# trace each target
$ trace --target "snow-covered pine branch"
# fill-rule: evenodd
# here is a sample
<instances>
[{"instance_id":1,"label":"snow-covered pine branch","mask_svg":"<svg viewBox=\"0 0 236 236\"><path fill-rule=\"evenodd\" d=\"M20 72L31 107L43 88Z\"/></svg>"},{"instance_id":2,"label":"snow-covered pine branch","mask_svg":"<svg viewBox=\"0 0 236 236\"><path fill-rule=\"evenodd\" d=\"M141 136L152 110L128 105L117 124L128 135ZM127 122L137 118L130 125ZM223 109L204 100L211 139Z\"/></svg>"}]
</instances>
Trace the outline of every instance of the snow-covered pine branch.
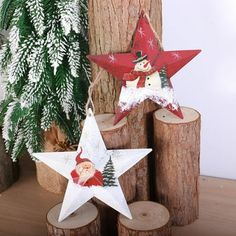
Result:
<instances>
[{"instance_id":1,"label":"snow-covered pine branch","mask_svg":"<svg viewBox=\"0 0 236 236\"><path fill-rule=\"evenodd\" d=\"M11 157L13 161L17 161L17 157L21 154L22 151L25 146L24 133L22 128L19 128L16 135L16 140L14 144L12 152Z\"/></svg>"},{"instance_id":2,"label":"snow-covered pine branch","mask_svg":"<svg viewBox=\"0 0 236 236\"><path fill-rule=\"evenodd\" d=\"M37 82L40 80L41 76L44 71L44 59L43 55L45 48L45 43L44 39L39 39L37 43L35 43L35 45L30 54L28 58L27 58L30 70L28 75L29 81L33 82Z\"/></svg>"},{"instance_id":3,"label":"snow-covered pine branch","mask_svg":"<svg viewBox=\"0 0 236 236\"><path fill-rule=\"evenodd\" d=\"M12 53L11 55L11 50L9 44L10 43L5 43L7 44L2 45L2 49L0 51L0 69L2 75L5 71L11 59Z\"/></svg>"},{"instance_id":4,"label":"snow-covered pine branch","mask_svg":"<svg viewBox=\"0 0 236 236\"><path fill-rule=\"evenodd\" d=\"M45 28L44 21L45 17L44 16L43 1L41 0L27 0L26 3L27 8L30 13L30 16L36 32L37 32L39 36L42 36L44 32Z\"/></svg>"},{"instance_id":5,"label":"snow-covered pine branch","mask_svg":"<svg viewBox=\"0 0 236 236\"><path fill-rule=\"evenodd\" d=\"M60 20L61 26L63 30L65 35L67 35L73 30L76 34L80 33L80 27L81 29L80 20L80 13L79 0L70 0L68 1L62 0L58 2L58 7L60 16Z\"/></svg>"},{"instance_id":6,"label":"snow-covered pine branch","mask_svg":"<svg viewBox=\"0 0 236 236\"><path fill-rule=\"evenodd\" d=\"M68 60L72 76L77 77L78 77L79 73L80 65L80 46L78 41L72 41L71 43L70 41L68 52Z\"/></svg>"},{"instance_id":7,"label":"snow-covered pine branch","mask_svg":"<svg viewBox=\"0 0 236 236\"><path fill-rule=\"evenodd\" d=\"M67 119L69 119L69 114L72 108L74 103L73 96L73 81L74 79L68 69L65 73L60 71L58 71L57 82L56 93L59 99L59 101L63 109L63 110L66 114Z\"/></svg>"},{"instance_id":8,"label":"snow-covered pine branch","mask_svg":"<svg viewBox=\"0 0 236 236\"><path fill-rule=\"evenodd\" d=\"M67 45L65 36L59 31L56 20L52 20L51 27L50 31L48 32L47 39L47 45L49 57L50 62L54 70L54 75L56 74L58 66L62 64L63 58L66 53L66 49Z\"/></svg>"},{"instance_id":9,"label":"snow-covered pine branch","mask_svg":"<svg viewBox=\"0 0 236 236\"><path fill-rule=\"evenodd\" d=\"M22 43L15 54L13 54L11 64L10 62L9 69L8 73L9 75L8 79L11 84L12 84L16 82L23 76L27 69L28 65L27 58L34 44L34 40L33 37L29 37L28 39L23 42Z\"/></svg>"},{"instance_id":10,"label":"snow-covered pine branch","mask_svg":"<svg viewBox=\"0 0 236 236\"><path fill-rule=\"evenodd\" d=\"M42 116L41 121L41 128L44 130L48 130L51 126L52 123L55 122L57 114L57 107L55 101L52 96L50 96L45 103L44 107L43 108Z\"/></svg>"}]
</instances>

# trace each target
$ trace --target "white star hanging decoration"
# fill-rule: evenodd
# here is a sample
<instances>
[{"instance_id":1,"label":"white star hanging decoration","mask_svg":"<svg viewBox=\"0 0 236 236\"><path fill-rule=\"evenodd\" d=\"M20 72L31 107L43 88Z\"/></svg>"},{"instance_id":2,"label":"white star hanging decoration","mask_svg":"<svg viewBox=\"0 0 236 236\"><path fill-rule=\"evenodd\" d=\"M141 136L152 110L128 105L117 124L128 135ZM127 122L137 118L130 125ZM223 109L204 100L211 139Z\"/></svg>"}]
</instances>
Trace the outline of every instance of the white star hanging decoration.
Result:
<instances>
[{"instance_id":1,"label":"white star hanging decoration","mask_svg":"<svg viewBox=\"0 0 236 236\"><path fill-rule=\"evenodd\" d=\"M71 152L56 152L34 153L32 155L62 175L69 180L58 221L61 222L85 203L93 197L95 197L108 205L132 220L132 217L123 193L118 180L119 177L149 153L152 149L133 149L107 150L101 135L94 116L90 108L85 121L77 151Z\"/></svg>"}]
</instances>

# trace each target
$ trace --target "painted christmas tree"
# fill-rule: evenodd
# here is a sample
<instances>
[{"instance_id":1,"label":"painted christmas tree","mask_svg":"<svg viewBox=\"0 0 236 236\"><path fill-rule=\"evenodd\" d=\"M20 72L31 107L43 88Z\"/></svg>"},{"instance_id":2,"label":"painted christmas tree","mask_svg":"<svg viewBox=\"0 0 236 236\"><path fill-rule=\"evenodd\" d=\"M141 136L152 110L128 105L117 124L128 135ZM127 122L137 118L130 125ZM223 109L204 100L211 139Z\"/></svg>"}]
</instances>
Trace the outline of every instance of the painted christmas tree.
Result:
<instances>
[{"instance_id":1,"label":"painted christmas tree","mask_svg":"<svg viewBox=\"0 0 236 236\"><path fill-rule=\"evenodd\" d=\"M1 29L9 30L9 37L7 42L2 48L0 61L1 72L5 74L6 79L5 84L5 98L1 104L1 111L0 122L3 126L3 136L5 140L7 151L11 153L12 159L15 160L19 157L23 149L26 147L30 153L41 151L42 147L42 131L48 129L54 123L62 129L67 136L70 143L74 143L78 141L80 132L79 127L80 120L84 118L84 105L87 99L88 79L90 75L90 68L86 56L88 52L87 25L87 0L3 0L1 11L0 22Z\"/></svg>"},{"instance_id":2,"label":"painted christmas tree","mask_svg":"<svg viewBox=\"0 0 236 236\"><path fill-rule=\"evenodd\" d=\"M161 86L162 88L169 87L169 83L167 78L166 69L167 68L163 67L162 68L159 73L161 81Z\"/></svg>"},{"instance_id":3,"label":"painted christmas tree","mask_svg":"<svg viewBox=\"0 0 236 236\"><path fill-rule=\"evenodd\" d=\"M109 186L109 187L113 186L117 186L115 176L115 171L113 163L111 159L111 157L110 157L104 168L103 173L102 171L103 179L103 185L104 187Z\"/></svg>"}]
</instances>

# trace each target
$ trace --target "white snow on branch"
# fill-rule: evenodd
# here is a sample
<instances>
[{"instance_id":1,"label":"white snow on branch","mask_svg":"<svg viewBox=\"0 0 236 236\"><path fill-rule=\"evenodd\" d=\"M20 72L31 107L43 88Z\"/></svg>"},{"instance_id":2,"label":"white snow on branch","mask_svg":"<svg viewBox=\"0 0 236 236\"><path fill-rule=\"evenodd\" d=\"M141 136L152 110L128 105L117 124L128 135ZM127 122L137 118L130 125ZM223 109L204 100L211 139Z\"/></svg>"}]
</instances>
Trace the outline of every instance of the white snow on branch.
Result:
<instances>
[{"instance_id":1,"label":"white snow on branch","mask_svg":"<svg viewBox=\"0 0 236 236\"><path fill-rule=\"evenodd\" d=\"M62 107L64 112L66 113L67 119L69 119L69 114L71 110L73 107L73 79L68 73L63 84L58 88L57 88L56 92L58 97L59 97L59 101Z\"/></svg>"},{"instance_id":2,"label":"white snow on branch","mask_svg":"<svg viewBox=\"0 0 236 236\"><path fill-rule=\"evenodd\" d=\"M44 45L44 40L42 39L40 40L39 40L38 44L36 44L31 53L27 59L29 64L30 69L29 72L28 77L31 82L37 82L40 80L41 76L44 71L43 55Z\"/></svg>"},{"instance_id":3,"label":"white snow on branch","mask_svg":"<svg viewBox=\"0 0 236 236\"><path fill-rule=\"evenodd\" d=\"M32 20L32 22L36 31L39 35L40 36L42 36L44 32L45 28L44 21L45 16L44 15L43 5L41 0L27 0L26 3L28 9L30 13L30 16Z\"/></svg>"},{"instance_id":4,"label":"white snow on branch","mask_svg":"<svg viewBox=\"0 0 236 236\"><path fill-rule=\"evenodd\" d=\"M6 141L10 140L9 133L11 131L12 123L11 116L16 104L19 102L16 101L11 102L8 106L8 108L6 114L4 118L3 127L2 135L5 140Z\"/></svg>"},{"instance_id":5,"label":"white snow on branch","mask_svg":"<svg viewBox=\"0 0 236 236\"><path fill-rule=\"evenodd\" d=\"M15 26L13 26L10 31L9 34L9 38L11 53L13 54L17 52L19 44L20 39L19 34L19 28L18 28Z\"/></svg>"},{"instance_id":6,"label":"white snow on branch","mask_svg":"<svg viewBox=\"0 0 236 236\"><path fill-rule=\"evenodd\" d=\"M63 60L63 58L66 52L66 38L62 35L58 31L56 27L56 22L57 21L53 20L51 26L52 24L51 29L49 32L47 36L47 44L50 62L54 70L54 74L56 74L57 70L57 69L62 62Z\"/></svg>"},{"instance_id":7,"label":"white snow on branch","mask_svg":"<svg viewBox=\"0 0 236 236\"><path fill-rule=\"evenodd\" d=\"M79 0L72 0L68 1L64 1L58 2L58 7L60 14L60 19L61 25L65 35L68 35L72 30L76 33L80 33L81 26L80 25L80 11Z\"/></svg>"},{"instance_id":8,"label":"white snow on branch","mask_svg":"<svg viewBox=\"0 0 236 236\"><path fill-rule=\"evenodd\" d=\"M27 68L27 56L29 53L34 43L34 39L30 37L26 41L21 44L21 46L15 54L13 54L12 60L10 64L9 65L8 72L9 76L8 78L10 83L12 83L12 84L20 79L24 74Z\"/></svg>"},{"instance_id":9,"label":"white snow on branch","mask_svg":"<svg viewBox=\"0 0 236 236\"><path fill-rule=\"evenodd\" d=\"M80 47L79 42L71 42L69 46L68 56L68 60L72 76L77 77L78 77L78 73L80 66Z\"/></svg>"}]
</instances>

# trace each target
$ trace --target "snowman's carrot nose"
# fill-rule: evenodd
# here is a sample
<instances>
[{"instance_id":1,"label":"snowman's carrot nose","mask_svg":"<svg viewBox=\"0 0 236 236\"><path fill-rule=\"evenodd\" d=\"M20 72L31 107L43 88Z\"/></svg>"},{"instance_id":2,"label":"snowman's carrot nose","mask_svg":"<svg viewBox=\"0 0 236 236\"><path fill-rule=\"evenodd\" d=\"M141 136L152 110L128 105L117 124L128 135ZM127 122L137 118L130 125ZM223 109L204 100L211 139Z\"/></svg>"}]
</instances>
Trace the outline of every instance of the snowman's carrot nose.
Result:
<instances>
[{"instance_id":1,"label":"snowman's carrot nose","mask_svg":"<svg viewBox=\"0 0 236 236\"><path fill-rule=\"evenodd\" d=\"M144 66L145 69L148 65L149 63L149 60Z\"/></svg>"}]
</instances>

